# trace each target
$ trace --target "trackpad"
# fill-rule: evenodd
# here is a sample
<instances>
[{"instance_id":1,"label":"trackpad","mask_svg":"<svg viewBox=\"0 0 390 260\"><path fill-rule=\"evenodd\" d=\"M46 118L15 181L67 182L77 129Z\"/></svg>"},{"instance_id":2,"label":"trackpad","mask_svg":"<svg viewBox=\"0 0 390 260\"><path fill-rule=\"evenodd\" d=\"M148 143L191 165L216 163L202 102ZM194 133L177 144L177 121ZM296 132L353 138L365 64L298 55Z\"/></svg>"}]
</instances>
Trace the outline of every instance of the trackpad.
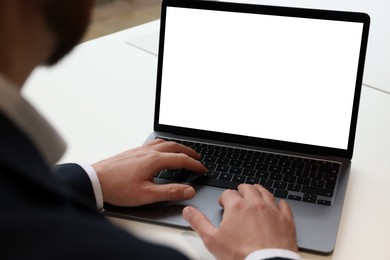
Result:
<instances>
[{"instance_id":1,"label":"trackpad","mask_svg":"<svg viewBox=\"0 0 390 260\"><path fill-rule=\"evenodd\" d=\"M215 226L219 226L222 218L223 211L221 207L218 203L218 198L223 191L220 189L209 187L201 187L197 189L196 196L192 199L187 201L177 202L171 202L169 207L166 213L164 222L168 222L170 224L182 226L189 227L189 225L182 216L182 211L185 206L192 206L200 210L204 214L208 217L208 218Z\"/></svg>"},{"instance_id":2,"label":"trackpad","mask_svg":"<svg viewBox=\"0 0 390 260\"><path fill-rule=\"evenodd\" d=\"M184 219L182 216L182 211L185 206L192 206L198 209L205 214L208 218L215 226L219 226L222 217L223 211L218 202L218 198L223 190L217 188L207 187L195 187L197 192L194 198L187 201L158 203L151 205L131 208L121 207L117 207L109 205L105 205L106 213L108 215L116 217L129 218L142 220L160 223L189 228L190 226Z\"/></svg>"},{"instance_id":3,"label":"trackpad","mask_svg":"<svg viewBox=\"0 0 390 260\"><path fill-rule=\"evenodd\" d=\"M185 206L181 205L172 205L165 211L166 213L163 222L173 225L178 225L184 227L190 227L190 225L186 222L182 216L182 210L183 210ZM223 213L223 209L215 209L217 210L213 210L205 212L201 210L209 219L215 226L219 226L220 222L221 222Z\"/></svg>"},{"instance_id":4,"label":"trackpad","mask_svg":"<svg viewBox=\"0 0 390 260\"><path fill-rule=\"evenodd\" d=\"M168 206L166 212L165 210L164 222L168 224L174 225L178 225L184 227L190 227L190 225L186 222L182 216L182 210L184 209L185 205L170 205L172 206Z\"/></svg>"}]
</instances>

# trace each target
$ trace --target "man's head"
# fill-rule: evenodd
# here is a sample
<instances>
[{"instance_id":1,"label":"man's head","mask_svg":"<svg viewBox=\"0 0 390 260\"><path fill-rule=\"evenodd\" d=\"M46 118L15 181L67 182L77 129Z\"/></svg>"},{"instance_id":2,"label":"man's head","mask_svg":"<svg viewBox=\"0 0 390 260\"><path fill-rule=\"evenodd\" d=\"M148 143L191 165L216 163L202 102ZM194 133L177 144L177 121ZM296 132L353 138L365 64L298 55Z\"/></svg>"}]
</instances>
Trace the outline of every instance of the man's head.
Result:
<instances>
[{"instance_id":1,"label":"man's head","mask_svg":"<svg viewBox=\"0 0 390 260\"><path fill-rule=\"evenodd\" d=\"M91 8L94 0L43 0L42 10L44 18L48 26L54 35L56 39L55 47L53 51L46 62L47 65L51 65L57 62L64 56L79 42L89 23Z\"/></svg>"},{"instance_id":2,"label":"man's head","mask_svg":"<svg viewBox=\"0 0 390 260\"><path fill-rule=\"evenodd\" d=\"M55 63L70 51L80 40L88 25L94 0L0 0L0 74L6 77L21 87L34 68L41 64L51 65Z\"/></svg>"}]
</instances>

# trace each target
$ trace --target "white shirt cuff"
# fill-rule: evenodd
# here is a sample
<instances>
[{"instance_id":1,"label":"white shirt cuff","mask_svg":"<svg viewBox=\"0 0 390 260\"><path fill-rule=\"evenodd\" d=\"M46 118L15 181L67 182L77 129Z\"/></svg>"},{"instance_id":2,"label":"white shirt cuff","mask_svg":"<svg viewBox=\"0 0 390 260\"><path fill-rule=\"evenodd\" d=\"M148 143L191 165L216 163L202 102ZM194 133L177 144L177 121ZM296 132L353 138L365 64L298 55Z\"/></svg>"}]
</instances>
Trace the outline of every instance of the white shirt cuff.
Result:
<instances>
[{"instance_id":1,"label":"white shirt cuff","mask_svg":"<svg viewBox=\"0 0 390 260\"><path fill-rule=\"evenodd\" d=\"M301 260L300 256L296 253L292 251L283 249L276 249L271 248L273 249L263 249L255 251L248 255L245 259L246 260L258 260L279 257L296 260Z\"/></svg>"},{"instance_id":2,"label":"white shirt cuff","mask_svg":"<svg viewBox=\"0 0 390 260\"><path fill-rule=\"evenodd\" d=\"M103 196L101 186L96 172L92 166L90 164L86 163L78 163L84 170L86 172L90 179L92 184L96 202L97 209L101 211L103 211Z\"/></svg>"}]
</instances>

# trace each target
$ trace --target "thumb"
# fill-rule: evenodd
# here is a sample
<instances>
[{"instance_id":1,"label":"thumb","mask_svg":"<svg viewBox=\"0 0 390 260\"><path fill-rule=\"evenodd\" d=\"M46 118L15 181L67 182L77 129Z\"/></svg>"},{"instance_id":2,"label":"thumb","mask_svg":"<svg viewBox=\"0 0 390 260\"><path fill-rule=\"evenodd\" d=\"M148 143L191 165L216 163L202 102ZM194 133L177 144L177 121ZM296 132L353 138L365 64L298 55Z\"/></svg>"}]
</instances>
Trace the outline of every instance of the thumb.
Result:
<instances>
[{"instance_id":1,"label":"thumb","mask_svg":"<svg viewBox=\"0 0 390 260\"><path fill-rule=\"evenodd\" d=\"M283 214L291 221L293 221L294 218L293 215L292 211L288 204L285 200L280 200L278 204L278 206L282 213Z\"/></svg>"},{"instance_id":2,"label":"thumb","mask_svg":"<svg viewBox=\"0 0 390 260\"><path fill-rule=\"evenodd\" d=\"M199 234L203 241L205 237L212 237L213 233L217 231L217 229L204 214L197 209L190 206L188 206L184 208L182 213L184 218L191 226L194 231Z\"/></svg>"},{"instance_id":3,"label":"thumb","mask_svg":"<svg viewBox=\"0 0 390 260\"><path fill-rule=\"evenodd\" d=\"M193 198L195 194L195 192L194 188L188 185L180 184L162 184L160 185L153 185L153 192L149 194L151 195L155 198L152 199L155 201L168 201L187 200Z\"/></svg>"}]
</instances>

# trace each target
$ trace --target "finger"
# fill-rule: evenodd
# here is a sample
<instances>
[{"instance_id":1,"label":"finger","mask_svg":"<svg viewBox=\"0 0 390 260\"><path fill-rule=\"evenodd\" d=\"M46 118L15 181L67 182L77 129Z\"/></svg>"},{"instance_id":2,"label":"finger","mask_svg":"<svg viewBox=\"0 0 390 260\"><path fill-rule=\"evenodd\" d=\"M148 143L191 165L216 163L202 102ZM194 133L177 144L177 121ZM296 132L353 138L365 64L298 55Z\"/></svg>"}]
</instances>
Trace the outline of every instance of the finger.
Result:
<instances>
[{"instance_id":1,"label":"finger","mask_svg":"<svg viewBox=\"0 0 390 260\"><path fill-rule=\"evenodd\" d=\"M236 190L227 189L222 193L218 199L218 202L221 207L225 209L229 208L229 207L239 199L243 199L242 198Z\"/></svg>"},{"instance_id":2,"label":"finger","mask_svg":"<svg viewBox=\"0 0 390 260\"><path fill-rule=\"evenodd\" d=\"M196 192L195 192L194 188L189 185L174 183L176 184L158 184L160 185L151 184L152 186L151 190L149 192L152 202L150 203L161 201L174 201L187 200L193 198Z\"/></svg>"},{"instance_id":3,"label":"finger","mask_svg":"<svg viewBox=\"0 0 390 260\"><path fill-rule=\"evenodd\" d=\"M186 145L179 144L175 142L160 142L154 145L154 149L157 151L167 153L183 153L195 159L199 160L202 157L197 152L189 147L185 146Z\"/></svg>"},{"instance_id":4,"label":"finger","mask_svg":"<svg viewBox=\"0 0 390 260\"><path fill-rule=\"evenodd\" d=\"M282 199L283 200L280 200L278 204L278 208L281 210L282 214L286 216L289 220L293 220L293 214L291 209L286 201Z\"/></svg>"},{"instance_id":5,"label":"finger","mask_svg":"<svg viewBox=\"0 0 390 260\"><path fill-rule=\"evenodd\" d=\"M259 189L253 185L245 184L240 184L238 187L238 191L241 196L249 200L250 201L257 201L263 198Z\"/></svg>"},{"instance_id":6,"label":"finger","mask_svg":"<svg viewBox=\"0 0 390 260\"><path fill-rule=\"evenodd\" d=\"M152 146L156 144L166 142L165 140L160 138L157 138L144 144L144 146Z\"/></svg>"},{"instance_id":7,"label":"finger","mask_svg":"<svg viewBox=\"0 0 390 260\"><path fill-rule=\"evenodd\" d=\"M204 214L195 208L188 206L184 208L182 213L184 218L191 226L194 231L199 234L203 241L204 241L207 245L210 240L209 238L213 236L217 229L216 228Z\"/></svg>"},{"instance_id":8,"label":"finger","mask_svg":"<svg viewBox=\"0 0 390 260\"><path fill-rule=\"evenodd\" d=\"M197 173L206 173L208 170L201 162L181 153L161 153L163 154L159 154L158 158L156 158L158 161L154 166L158 167L158 169L175 169L184 168Z\"/></svg>"},{"instance_id":9,"label":"finger","mask_svg":"<svg viewBox=\"0 0 390 260\"><path fill-rule=\"evenodd\" d=\"M253 186L258 189L264 202L270 205L275 205L275 199L272 193L271 193L266 189L263 186L256 184Z\"/></svg>"}]
</instances>

